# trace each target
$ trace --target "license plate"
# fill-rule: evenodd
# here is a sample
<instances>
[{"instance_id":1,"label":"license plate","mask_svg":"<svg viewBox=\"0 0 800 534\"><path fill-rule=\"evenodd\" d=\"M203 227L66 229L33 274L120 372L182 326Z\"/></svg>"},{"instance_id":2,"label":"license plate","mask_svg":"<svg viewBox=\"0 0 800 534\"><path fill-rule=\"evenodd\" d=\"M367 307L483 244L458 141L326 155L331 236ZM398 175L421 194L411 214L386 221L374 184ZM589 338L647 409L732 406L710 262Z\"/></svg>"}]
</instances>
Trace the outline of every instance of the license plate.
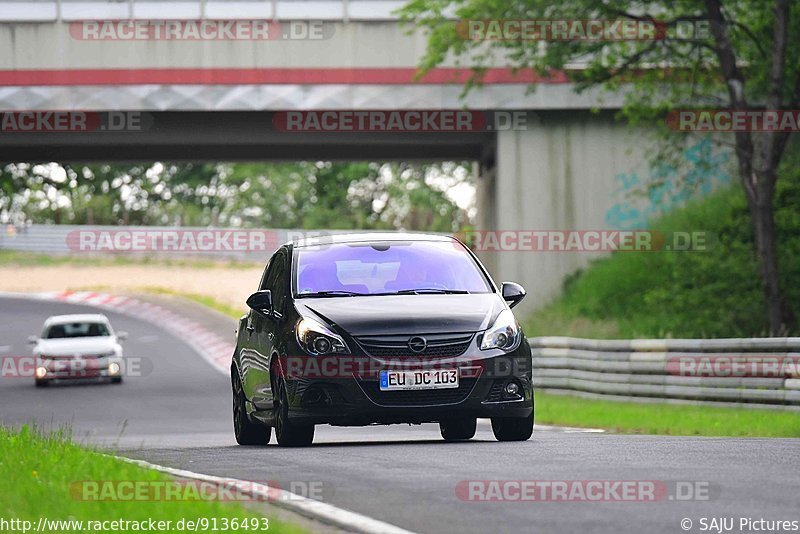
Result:
<instances>
[{"instance_id":1,"label":"license plate","mask_svg":"<svg viewBox=\"0 0 800 534\"><path fill-rule=\"evenodd\" d=\"M459 388L459 378L457 369L452 369L446 370L438 369L436 370L414 370L392 371L380 371L380 390L385 391Z\"/></svg>"}]
</instances>

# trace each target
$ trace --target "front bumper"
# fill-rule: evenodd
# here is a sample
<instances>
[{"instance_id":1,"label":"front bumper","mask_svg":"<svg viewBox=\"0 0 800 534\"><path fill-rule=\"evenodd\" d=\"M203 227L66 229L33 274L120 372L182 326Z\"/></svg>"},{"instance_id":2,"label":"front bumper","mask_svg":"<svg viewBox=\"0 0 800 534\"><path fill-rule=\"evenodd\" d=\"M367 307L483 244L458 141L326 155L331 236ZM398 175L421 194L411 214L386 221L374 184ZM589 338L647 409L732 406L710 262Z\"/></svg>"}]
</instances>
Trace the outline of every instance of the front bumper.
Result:
<instances>
[{"instance_id":1,"label":"front bumper","mask_svg":"<svg viewBox=\"0 0 800 534\"><path fill-rule=\"evenodd\" d=\"M43 377L37 374L36 378L39 382L58 380L107 379L121 378L123 366L122 358L116 357L88 358L84 359L62 358L41 358L37 358L36 367L37 371L43 368L46 372Z\"/></svg>"},{"instance_id":2,"label":"front bumper","mask_svg":"<svg viewBox=\"0 0 800 534\"><path fill-rule=\"evenodd\" d=\"M430 363L441 369L458 368L460 372L459 387L450 389L435 389L404 391L380 391L377 374L353 374L339 378L298 376L286 376L290 420L298 424L328 424L340 426L360 426L372 424L415 423L438 422L448 418L463 417L489 418L494 417L529 417L533 410L533 389L529 346L523 342L518 349L508 354L498 351L494 354L471 351L460 357L439 360ZM519 395L513 396L504 392L505 385L512 380L519 386ZM381 362L390 367L392 362Z\"/></svg>"}]
</instances>

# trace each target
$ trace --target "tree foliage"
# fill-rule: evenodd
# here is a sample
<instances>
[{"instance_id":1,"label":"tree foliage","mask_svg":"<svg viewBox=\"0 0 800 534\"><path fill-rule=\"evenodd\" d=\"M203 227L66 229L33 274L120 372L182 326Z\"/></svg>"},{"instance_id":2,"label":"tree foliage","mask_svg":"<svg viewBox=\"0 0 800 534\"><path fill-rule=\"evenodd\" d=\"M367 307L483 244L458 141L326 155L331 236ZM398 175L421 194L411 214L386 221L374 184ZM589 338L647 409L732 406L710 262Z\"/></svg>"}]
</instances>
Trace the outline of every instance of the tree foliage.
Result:
<instances>
[{"instance_id":1,"label":"tree foliage","mask_svg":"<svg viewBox=\"0 0 800 534\"><path fill-rule=\"evenodd\" d=\"M800 6L796 0L565 0L412 0L400 11L405 20L428 32L428 48L420 64L422 73L450 60L474 68L466 92L481 84L486 68L500 64L531 70L543 77L565 74L575 82L576 89L601 88L626 95L621 115L632 124L660 125L661 141L654 157L665 158L686 146L686 134L671 132L663 126L667 112L689 108L722 108L737 111L796 109L800 106L800 40ZM771 333L779 334L794 326L795 318L785 296L779 271L776 229L773 206L779 169L791 131L741 131L714 138L735 151L741 185L746 195ZM635 40L566 39L545 41L530 39L473 39L464 30L464 23L505 20L560 20L564 21L617 20L653 23L665 31L656 38Z\"/></svg>"},{"instance_id":2,"label":"tree foliage","mask_svg":"<svg viewBox=\"0 0 800 534\"><path fill-rule=\"evenodd\" d=\"M404 164L306 162L278 164L256 163L165 163L140 164L96 164L74 165L16 163L7 165L0 173L0 222L26 223L115 224L338 229L394 229L456 231L469 220L468 206L461 206L446 192L450 187L469 184L469 175L462 166L451 163L427 166Z\"/></svg>"}]
</instances>

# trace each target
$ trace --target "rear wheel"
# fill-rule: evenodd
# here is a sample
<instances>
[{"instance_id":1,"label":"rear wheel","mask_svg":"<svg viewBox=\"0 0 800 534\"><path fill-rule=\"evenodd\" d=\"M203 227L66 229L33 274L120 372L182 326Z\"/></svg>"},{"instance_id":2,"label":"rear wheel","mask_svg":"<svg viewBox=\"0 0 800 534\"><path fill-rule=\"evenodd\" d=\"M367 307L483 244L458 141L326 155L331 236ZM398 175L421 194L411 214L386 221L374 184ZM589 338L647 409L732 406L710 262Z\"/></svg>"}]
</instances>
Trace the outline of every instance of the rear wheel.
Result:
<instances>
[{"instance_id":1,"label":"rear wheel","mask_svg":"<svg viewBox=\"0 0 800 534\"><path fill-rule=\"evenodd\" d=\"M274 415L276 438L280 446L289 447L300 447L310 445L313 441L315 427L312 425L297 425L292 423L288 417L288 397L284 380L280 377L275 377L276 383L276 389L274 397L275 414Z\"/></svg>"},{"instance_id":2,"label":"rear wheel","mask_svg":"<svg viewBox=\"0 0 800 534\"><path fill-rule=\"evenodd\" d=\"M534 421L533 410L530 416L521 418L503 417L491 418L492 429L495 437L498 441L524 441L529 439L533 433Z\"/></svg>"},{"instance_id":3,"label":"rear wheel","mask_svg":"<svg viewBox=\"0 0 800 534\"><path fill-rule=\"evenodd\" d=\"M271 428L267 426L251 422L246 411L245 398L239 378L235 374L235 370L232 370L233 410L233 418L235 438L238 444L243 445L265 445L269 443L271 435Z\"/></svg>"},{"instance_id":4,"label":"rear wheel","mask_svg":"<svg viewBox=\"0 0 800 534\"><path fill-rule=\"evenodd\" d=\"M445 441L455 441L468 440L474 437L476 430L477 421L475 417L463 417L444 420L439 423L441 434Z\"/></svg>"}]
</instances>

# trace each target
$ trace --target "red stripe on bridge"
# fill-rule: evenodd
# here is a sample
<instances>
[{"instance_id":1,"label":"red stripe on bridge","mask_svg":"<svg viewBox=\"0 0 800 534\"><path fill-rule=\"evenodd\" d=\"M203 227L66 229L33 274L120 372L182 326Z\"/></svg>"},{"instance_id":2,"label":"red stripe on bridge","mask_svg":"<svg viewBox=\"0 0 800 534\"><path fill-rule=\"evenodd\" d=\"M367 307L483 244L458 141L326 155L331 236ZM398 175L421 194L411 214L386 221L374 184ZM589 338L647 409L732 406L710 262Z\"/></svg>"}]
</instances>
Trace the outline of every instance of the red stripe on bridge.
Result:
<instances>
[{"instance_id":1,"label":"red stripe on bridge","mask_svg":"<svg viewBox=\"0 0 800 534\"><path fill-rule=\"evenodd\" d=\"M435 68L418 80L414 80L418 71L414 68L165 68L161 69L56 69L0 70L0 86L70 86L159 84L172 85L250 85L267 84L286 85L290 84L327 85L335 84L352 85L456 84L462 84L470 78L471 70L462 68ZM543 77L529 70L515 72L507 68L490 68L485 73L482 83L489 84L570 83L565 72L559 72Z\"/></svg>"}]
</instances>

